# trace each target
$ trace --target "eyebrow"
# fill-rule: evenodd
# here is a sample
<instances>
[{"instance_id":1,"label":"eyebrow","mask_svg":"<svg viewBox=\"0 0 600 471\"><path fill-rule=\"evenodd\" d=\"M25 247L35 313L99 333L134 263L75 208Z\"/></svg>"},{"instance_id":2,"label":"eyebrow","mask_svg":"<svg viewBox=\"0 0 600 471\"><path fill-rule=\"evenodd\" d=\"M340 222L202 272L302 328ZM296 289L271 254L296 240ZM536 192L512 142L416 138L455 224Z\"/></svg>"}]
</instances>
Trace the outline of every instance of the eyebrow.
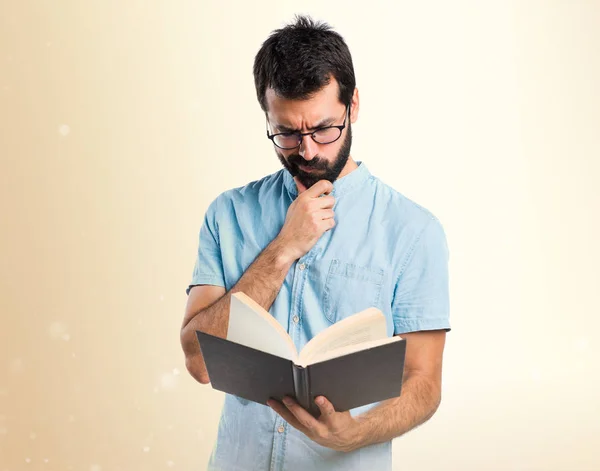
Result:
<instances>
[{"instance_id":1,"label":"eyebrow","mask_svg":"<svg viewBox=\"0 0 600 471\"><path fill-rule=\"evenodd\" d=\"M306 128L309 130L309 131L328 126L335 122L336 118L326 118L318 123L313 127ZM291 128L284 125L276 125L275 127L280 130L284 132L298 132L301 130Z\"/></svg>"}]
</instances>

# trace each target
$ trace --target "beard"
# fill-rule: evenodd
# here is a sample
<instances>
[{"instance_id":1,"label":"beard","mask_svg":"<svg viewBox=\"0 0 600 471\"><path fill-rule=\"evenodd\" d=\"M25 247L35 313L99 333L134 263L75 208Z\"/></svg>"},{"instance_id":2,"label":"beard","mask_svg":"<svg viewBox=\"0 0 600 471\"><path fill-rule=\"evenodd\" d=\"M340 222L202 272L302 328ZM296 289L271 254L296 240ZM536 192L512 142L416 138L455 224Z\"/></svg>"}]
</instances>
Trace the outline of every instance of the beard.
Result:
<instances>
[{"instance_id":1,"label":"beard","mask_svg":"<svg viewBox=\"0 0 600 471\"><path fill-rule=\"evenodd\" d=\"M307 161L298 154L292 154L286 159L276 148L276 152L280 161L284 168L288 170L293 177L297 177L300 181L307 189L320 180L327 180L332 183L336 180L348 161L350 154L352 139L351 125L349 123L347 134L341 147L334 161L330 163L326 159L316 156L311 160ZM306 172L300 169L299 165L310 168L312 172ZM304 138L311 139L310 135Z\"/></svg>"}]
</instances>

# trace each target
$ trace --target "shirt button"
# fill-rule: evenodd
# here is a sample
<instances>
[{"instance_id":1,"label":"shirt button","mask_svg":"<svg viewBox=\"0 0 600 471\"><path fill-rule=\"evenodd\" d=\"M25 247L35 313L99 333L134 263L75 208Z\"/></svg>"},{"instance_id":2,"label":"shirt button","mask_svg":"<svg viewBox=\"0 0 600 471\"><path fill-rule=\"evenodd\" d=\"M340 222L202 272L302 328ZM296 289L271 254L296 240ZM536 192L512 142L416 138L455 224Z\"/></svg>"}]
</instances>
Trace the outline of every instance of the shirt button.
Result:
<instances>
[{"instance_id":1,"label":"shirt button","mask_svg":"<svg viewBox=\"0 0 600 471\"><path fill-rule=\"evenodd\" d=\"M283 425L282 425L278 427L278 431L279 433L283 433L284 431L285 430Z\"/></svg>"},{"instance_id":2,"label":"shirt button","mask_svg":"<svg viewBox=\"0 0 600 471\"><path fill-rule=\"evenodd\" d=\"M299 317L296 315L293 316L293 321L294 323L298 323L299 321Z\"/></svg>"},{"instance_id":3,"label":"shirt button","mask_svg":"<svg viewBox=\"0 0 600 471\"><path fill-rule=\"evenodd\" d=\"M304 263L303 263L302 262L299 266L299 268L302 272L306 267Z\"/></svg>"}]
</instances>

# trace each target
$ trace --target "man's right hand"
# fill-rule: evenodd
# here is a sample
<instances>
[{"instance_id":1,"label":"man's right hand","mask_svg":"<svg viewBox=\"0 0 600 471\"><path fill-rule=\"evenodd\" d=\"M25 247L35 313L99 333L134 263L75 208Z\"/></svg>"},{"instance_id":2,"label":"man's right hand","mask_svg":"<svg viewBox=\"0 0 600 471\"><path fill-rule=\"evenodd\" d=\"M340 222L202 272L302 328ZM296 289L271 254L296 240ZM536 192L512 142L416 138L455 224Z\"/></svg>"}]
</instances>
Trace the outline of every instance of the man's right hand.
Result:
<instances>
[{"instance_id":1,"label":"man's right hand","mask_svg":"<svg viewBox=\"0 0 600 471\"><path fill-rule=\"evenodd\" d=\"M333 207L336 199L330 194L333 189L333 184L327 180L320 180L308 189L294 176L298 191L299 197L292 203L288 209L284 225L277 238L283 249L293 260L297 260L307 253L312 248L323 233L333 228L335 224Z\"/></svg>"}]
</instances>

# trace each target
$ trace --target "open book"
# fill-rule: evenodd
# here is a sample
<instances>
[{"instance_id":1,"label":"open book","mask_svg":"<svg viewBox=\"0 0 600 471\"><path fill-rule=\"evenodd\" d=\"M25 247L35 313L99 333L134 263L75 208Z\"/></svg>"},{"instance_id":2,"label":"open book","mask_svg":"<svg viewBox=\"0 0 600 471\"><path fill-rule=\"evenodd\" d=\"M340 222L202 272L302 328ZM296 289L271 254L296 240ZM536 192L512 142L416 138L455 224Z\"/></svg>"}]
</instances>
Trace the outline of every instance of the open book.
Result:
<instances>
[{"instance_id":1,"label":"open book","mask_svg":"<svg viewBox=\"0 0 600 471\"><path fill-rule=\"evenodd\" d=\"M337 411L343 411L400 395L401 391L406 345L406 340L398 336L388 337L384 315L377 308L369 308L337 322L315 336L298 352L290 336L277 320L257 303L242 292L232 293L227 338L223 339L198 331L196 333L213 388L257 402L265 404L270 397L280 401L285 395L292 396L316 418L320 412L314 401L315 397L323 395L331 401Z\"/></svg>"}]
</instances>

